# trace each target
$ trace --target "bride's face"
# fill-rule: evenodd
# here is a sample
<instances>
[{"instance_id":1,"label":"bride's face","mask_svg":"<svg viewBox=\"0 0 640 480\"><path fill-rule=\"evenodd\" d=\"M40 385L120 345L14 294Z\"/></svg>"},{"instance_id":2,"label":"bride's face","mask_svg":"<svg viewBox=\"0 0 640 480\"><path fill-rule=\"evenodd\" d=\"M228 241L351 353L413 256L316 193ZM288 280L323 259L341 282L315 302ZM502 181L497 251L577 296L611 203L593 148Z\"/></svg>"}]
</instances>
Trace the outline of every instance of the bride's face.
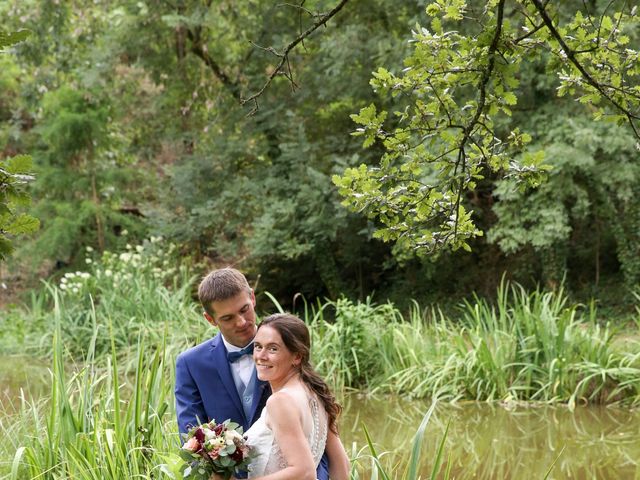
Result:
<instances>
[{"instance_id":1,"label":"bride's face","mask_svg":"<svg viewBox=\"0 0 640 480\"><path fill-rule=\"evenodd\" d=\"M290 378L300 363L301 358L300 354L294 354L287 349L282 340L281 336L277 330L269 326L264 326L259 329L255 337L253 358L256 364L257 374L259 380L268 381L274 386L281 386Z\"/></svg>"}]
</instances>

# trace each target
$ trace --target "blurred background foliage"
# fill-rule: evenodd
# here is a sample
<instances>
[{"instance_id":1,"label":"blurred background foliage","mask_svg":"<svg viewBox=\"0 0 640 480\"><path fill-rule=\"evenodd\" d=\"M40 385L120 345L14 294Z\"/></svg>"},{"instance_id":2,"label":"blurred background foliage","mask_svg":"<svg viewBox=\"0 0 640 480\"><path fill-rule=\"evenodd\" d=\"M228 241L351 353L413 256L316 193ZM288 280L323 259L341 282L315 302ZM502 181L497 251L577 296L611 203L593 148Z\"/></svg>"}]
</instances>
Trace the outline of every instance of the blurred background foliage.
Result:
<instances>
[{"instance_id":1,"label":"blurred background foliage","mask_svg":"<svg viewBox=\"0 0 640 480\"><path fill-rule=\"evenodd\" d=\"M591 122L588 112L569 99L556 97L557 79L541 64L522 65L517 103L506 129L517 125L533 136L533 147L545 149L547 163L553 166L547 182L535 190L519 191L506 178L488 177L466 194L465 203L486 235L471 241L472 251L417 258L372 238L374 223L344 208L331 177L361 163L373 164L382 155L379 145L363 151L349 116L374 101L381 109L394 110L369 87L371 73L380 66L399 73L410 50L411 28L426 21L425 0L371 0L352 0L332 19L298 46L290 56L294 84L278 75L259 99L257 113L239 101L260 90L278 60L267 48L281 49L314 21L309 12L328 11L338 2L309 0L302 6L255 1L131 0L81 2L77 1L23 0L1 3L0 10L7 31L32 30L32 36L14 48L14 55L0 55L0 157L31 154L35 172L30 213L41 221L41 230L18 243L18 250L0 272L7 287L34 285L38 279L75 270L84 262L84 247L116 251L155 234L173 241L183 256L192 256L202 272L215 266L235 265L287 307L295 296L364 299L374 291L376 298L407 306L409 300L438 301L472 293L493 294L504 276L527 286L555 286L564 281L568 292L615 306L640 279L640 165L633 139L626 127ZM585 6L564 2L556 7L569 16ZM592 1L590 7L604 6L606 2Z\"/></svg>"}]
</instances>

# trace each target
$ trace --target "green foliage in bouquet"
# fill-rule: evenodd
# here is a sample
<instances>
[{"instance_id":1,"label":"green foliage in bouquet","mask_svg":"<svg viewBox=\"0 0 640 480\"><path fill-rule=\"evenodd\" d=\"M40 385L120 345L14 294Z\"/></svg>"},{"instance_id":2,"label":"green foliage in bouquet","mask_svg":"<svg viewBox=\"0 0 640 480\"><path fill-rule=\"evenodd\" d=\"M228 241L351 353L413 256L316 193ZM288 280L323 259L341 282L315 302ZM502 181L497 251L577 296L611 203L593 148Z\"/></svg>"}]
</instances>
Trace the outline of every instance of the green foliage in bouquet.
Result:
<instances>
[{"instance_id":1,"label":"green foliage in bouquet","mask_svg":"<svg viewBox=\"0 0 640 480\"><path fill-rule=\"evenodd\" d=\"M194 427L186 434L185 442L180 451L180 455L185 462L181 468L182 478L190 478L196 480L208 480L213 472L228 479L236 472L248 470L250 459L250 447L246 443L242 427L238 424L229 420L219 423L214 421Z\"/></svg>"}]
</instances>

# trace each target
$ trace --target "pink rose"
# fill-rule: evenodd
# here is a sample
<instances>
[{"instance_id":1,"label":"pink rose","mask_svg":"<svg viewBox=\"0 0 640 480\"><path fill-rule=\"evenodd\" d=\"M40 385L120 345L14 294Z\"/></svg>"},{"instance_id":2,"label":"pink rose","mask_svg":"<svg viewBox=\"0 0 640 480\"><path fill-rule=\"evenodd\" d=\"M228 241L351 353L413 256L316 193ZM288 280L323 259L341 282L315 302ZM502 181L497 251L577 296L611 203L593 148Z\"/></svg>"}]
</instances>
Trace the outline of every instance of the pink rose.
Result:
<instances>
[{"instance_id":1,"label":"pink rose","mask_svg":"<svg viewBox=\"0 0 640 480\"><path fill-rule=\"evenodd\" d=\"M208 456L209 455L211 459L216 460L219 456L219 449L216 448L208 452Z\"/></svg>"},{"instance_id":2,"label":"pink rose","mask_svg":"<svg viewBox=\"0 0 640 480\"><path fill-rule=\"evenodd\" d=\"M200 442L195 437L191 437L185 444L182 449L188 450L193 452L197 452L201 448L200 446Z\"/></svg>"}]
</instances>

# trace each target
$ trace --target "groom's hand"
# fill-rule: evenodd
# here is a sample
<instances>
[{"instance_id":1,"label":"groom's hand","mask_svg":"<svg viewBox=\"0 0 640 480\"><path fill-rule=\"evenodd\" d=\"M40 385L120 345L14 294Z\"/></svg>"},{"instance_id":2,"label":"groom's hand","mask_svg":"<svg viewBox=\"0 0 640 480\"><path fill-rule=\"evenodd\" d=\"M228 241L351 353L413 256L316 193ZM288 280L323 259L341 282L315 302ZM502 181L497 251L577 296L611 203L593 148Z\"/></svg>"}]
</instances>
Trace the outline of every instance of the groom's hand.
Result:
<instances>
[{"instance_id":1,"label":"groom's hand","mask_svg":"<svg viewBox=\"0 0 640 480\"><path fill-rule=\"evenodd\" d=\"M216 473L212 473L212 474L209 478L209 480L225 480L224 477ZM228 480L238 480L235 476Z\"/></svg>"}]
</instances>

